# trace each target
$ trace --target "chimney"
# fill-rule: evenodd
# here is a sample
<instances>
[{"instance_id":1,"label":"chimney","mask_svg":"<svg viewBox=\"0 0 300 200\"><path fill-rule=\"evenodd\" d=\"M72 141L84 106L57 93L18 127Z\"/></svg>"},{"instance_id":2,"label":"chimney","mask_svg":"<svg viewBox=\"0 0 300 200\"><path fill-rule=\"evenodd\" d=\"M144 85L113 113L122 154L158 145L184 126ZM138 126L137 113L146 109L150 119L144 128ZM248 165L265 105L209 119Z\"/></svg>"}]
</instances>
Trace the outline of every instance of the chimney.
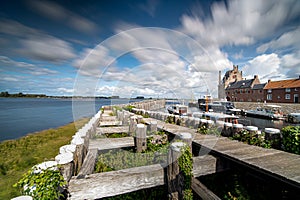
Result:
<instances>
[{"instance_id":1,"label":"chimney","mask_svg":"<svg viewBox=\"0 0 300 200\"><path fill-rule=\"evenodd\" d=\"M219 84L221 84L221 71L219 71Z\"/></svg>"},{"instance_id":2,"label":"chimney","mask_svg":"<svg viewBox=\"0 0 300 200\"><path fill-rule=\"evenodd\" d=\"M258 79L258 75L254 75L254 79Z\"/></svg>"},{"instance_id":3,"label":"chimney","mask_svg":"<svg viewBox=\"0 0 300 200\"><path fill-rule=\"evenodd\" d=\"M269 79L268 82L269 84L271 81L271 79Z\"/></svg>"}]
</instances>

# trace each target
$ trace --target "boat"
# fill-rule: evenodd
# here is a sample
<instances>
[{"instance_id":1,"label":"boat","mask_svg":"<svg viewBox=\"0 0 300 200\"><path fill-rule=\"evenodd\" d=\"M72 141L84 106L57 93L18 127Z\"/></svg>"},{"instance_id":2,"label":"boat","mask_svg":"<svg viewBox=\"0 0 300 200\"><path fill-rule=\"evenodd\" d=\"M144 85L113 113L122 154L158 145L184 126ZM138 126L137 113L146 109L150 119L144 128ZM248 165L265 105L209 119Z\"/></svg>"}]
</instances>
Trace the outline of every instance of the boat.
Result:
<instances>
[{"instance_id":1,"label":"boat","mask_svg":"<svg viewBox=\"0 0 300 200\"><path fill-rule=\"evenodd\" d=\"M177 105L172 105L168 107L167 106L167 110L170 114L181 115L179 116L186 115L187 115L188 111L188 106L180 104L175 104Z\"/></svg>"},{"instance_id":2,"label":"boat","mask_svg":"<svg viewBox=\"0 0 300 200\"><path fill-rule=\"evenodd\" d=\"M284 119L283 112L282 114L281 109L280 111L281 106L275 105L265 105L261 107L257 107L255 110L251 110L245 111L245 115L250 117L263 118L268 119L279 120Z\"/></svg>"},{"instance_id":3,"label":"boat","mask_svg":"<svg viewBox=\"0 0 300 200\"><path fill-rule=\"evenodd\" d=\"M221 113L232 114L240 114L241 112L241 110L236 108L235 107L233 102L227 101L212 101L208 103L203 103L203 101L199 101L199 109L203 111L209 111Z\"/></svg>"},{"instance_id":4,"label":"boat","mask_svg":"<svg viewBox=\"0 0 300 200\"><path fill-rule=\"evenodd\" d=\"M222 121L230 123L238 123L238 121L239 117L234 115L224 114L225 113L211 112L205 112L202 114L202 118L203 118L214 121L214 122L221 121Z\"/></svg>"},{"instance_id":5,"label":"boat","mask_svg":"<svg viewBox=\"0 0 300 200\"><path fill-rule=\"evenodd\" d=\"M300 113L291 113L287 115L287 122L292 123L296 123L294 124L300 123Z\"/></svg>"}]
</instances>

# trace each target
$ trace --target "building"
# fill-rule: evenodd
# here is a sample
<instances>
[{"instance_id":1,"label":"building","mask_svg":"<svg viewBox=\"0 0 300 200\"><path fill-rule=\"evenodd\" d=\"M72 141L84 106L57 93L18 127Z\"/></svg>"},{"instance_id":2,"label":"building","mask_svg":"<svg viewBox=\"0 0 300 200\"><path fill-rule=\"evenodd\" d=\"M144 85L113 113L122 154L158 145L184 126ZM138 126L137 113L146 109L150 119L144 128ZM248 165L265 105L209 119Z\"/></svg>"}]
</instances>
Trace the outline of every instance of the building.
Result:
<instances>
[{"instance_id":1,"label":"building","mask_svg":"<svg viewBox=\"0 0 300 200\"><path fill-rule=\"evenodd\" d=\"M225 99L226 96L225 91L225 90L228 86L231 83L242 80L242 71L239 71L238 69L238 65L233 65L233 69L226 72L222 80L221 77L221 71L219 71L219 77L218 94L218 98L221 99Z\"/></svg>"},{"instance_id":2,"label":"building","mask_svg":"<svg viewBox=\"0 0 300 200\"><path fill-rule=\"evenodd\" d=\"M265 96L266 102L279 103L298 103L300 102L299 98L300 94L300 76L296 79L283 80L277 81L271 81L270 79L264 88L265 92Z\"/></svg>"},{"instance_id":3,"label":"building","mask_svg":"<svg viewBox=\"0 0 300 200\"><path fill-rule=\"evenodd\" d=\"M263 89L264 85L265 84L260 84L260 79L259 81L258 75L255 75L253 79L236 81L231 83L226 87L225 92L227 101L237 101L242 102L246 101L248 102L255 101L253 102L259 101L263 101L264 95Z\"/></svg>"}]
</instances>

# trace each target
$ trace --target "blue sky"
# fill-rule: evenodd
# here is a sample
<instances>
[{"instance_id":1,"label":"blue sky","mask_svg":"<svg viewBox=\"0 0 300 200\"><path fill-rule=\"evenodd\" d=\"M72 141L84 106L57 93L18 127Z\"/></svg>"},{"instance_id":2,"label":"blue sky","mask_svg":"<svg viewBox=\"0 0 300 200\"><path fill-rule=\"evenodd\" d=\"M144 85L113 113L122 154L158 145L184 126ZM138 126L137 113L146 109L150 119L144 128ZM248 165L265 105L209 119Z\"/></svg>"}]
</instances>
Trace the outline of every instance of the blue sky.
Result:
<instances>
[{"instance_id":1,"label":"blue sky","mask_svg":"<svg viewBox=\"0 0 300 200\"><path fill-rule=\"evenodd\" d=\"M41 93L49 95L74 95L135 97L141 95L148 97L159 97L198 98L208 92L216 96L219 70L223 74L237 64L246 79L258 74L261 81L287 79L300 77L300 0L269 0L209 1L125 0L96 0L90 1L70 0L58 1L2 0L0 10L0 91L31 93Z\"/></svg>"}]
</instances>

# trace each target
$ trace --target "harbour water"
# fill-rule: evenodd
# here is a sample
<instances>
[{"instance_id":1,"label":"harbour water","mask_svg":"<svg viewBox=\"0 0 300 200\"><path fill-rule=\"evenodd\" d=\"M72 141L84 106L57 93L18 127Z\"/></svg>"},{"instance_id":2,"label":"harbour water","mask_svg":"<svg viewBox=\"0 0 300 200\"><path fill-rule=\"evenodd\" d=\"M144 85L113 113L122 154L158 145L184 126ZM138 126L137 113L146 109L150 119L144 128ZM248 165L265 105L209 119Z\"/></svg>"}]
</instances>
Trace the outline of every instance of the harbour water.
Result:
<instances>
[{"instance_id":1,"label":"harbour water","mask_svg":"<svg viewBox=\"0 0 300 200\"><path fill-rule=\"evenodd\" d=\"M51 128L55 128L74 121L83 117L88 117L92 116L104 105L125 104L130 102L128 101L140 101L137 99L128 100L130 99L79 99L73 100L70 98L62 99L64 98L0 98L0 142L6 140L19 138L27 134Z\"/></svg>"}]
</instances>

